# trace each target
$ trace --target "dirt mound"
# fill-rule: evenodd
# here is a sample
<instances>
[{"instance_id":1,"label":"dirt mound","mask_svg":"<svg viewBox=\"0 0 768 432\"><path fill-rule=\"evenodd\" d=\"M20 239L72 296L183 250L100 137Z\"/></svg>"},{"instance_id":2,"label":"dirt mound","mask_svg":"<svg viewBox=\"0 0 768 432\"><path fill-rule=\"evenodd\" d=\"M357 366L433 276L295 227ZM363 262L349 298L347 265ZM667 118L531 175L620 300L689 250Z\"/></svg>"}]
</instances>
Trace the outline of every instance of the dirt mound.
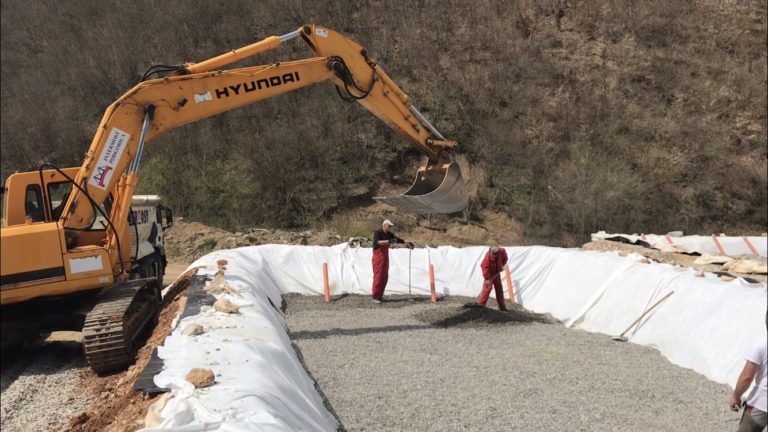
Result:
<instances>
[{"instance_id":1,"label":"dirt mound","mask_svg":"<svg viewBox=\"0 0 768 432\"><path fill-rule=\"evenodd\" d=\"M186 263L190 263L214 250L227 249L265 244L315 245L326 246L336 245L348 240L334 230L318 231L309 230L299 231L290 231L275 229L251 228L242 232L231 232L217 228L207 226L197 222L186 222L181 218L174 220L174 225L166 234L166 251L170 261Z\"/></svg>"},{"instance_id":2,"label":"dirt mound","mask_svg":"<svg viewBox=\"0 0 768 432\"><path fill-rule=\"evenodd\" d=\"M494 325L529 323L535 322L544 323L552 323L556 321L549 316L531 312L518 305L510 305L508 312L484 307L476 303L468 303L459 307L451 306L437 306L436 308L420 312L414 316L419 321L442 328L454 327L465 328L479 328Z\"/></svg>"},{"instance_id":3,"label":"dirt mound","mask_svg":"<svg viewBox=\"0 0 768 432\"><path fill-rule=\"evenodd\" d=\"M698 256L668 251L662 251L637 245L622 243L622 242L603 240L597 240L586 243L580 247L583 250L596 251L618 251L623 257L630 253L636 253L645 257L650 260L668 264L679 267L692 268L698 271L707 272L712 272L718 274L725 272L732 276L741 277L750 282L759 282L766 283L768 280L768 276L763 274L743 273L728 270L728 267L723 268L723 264L715 263L697 263Z\"/></svg>"},{"instance_id":4,"label":"dirt mound","mask_svg":"<svg viewBox=\"0 0 768 432\"><path fill-rule=\"evenodd\" d=\"M250 228L241 232L231 232L221 229L207 226L197 222L188 222L180 218L175 219L174 225L166 234L166 252L171 262L190 263L211 251L266 244L331 246L350 241L353 247L371 247L372 232L379 228L382 220L386 218L393 220L396 224L395 231L398 236L419 245L437 246L448 245L458 247L497 244L508 246L521 244L522 225L505 214L488 210L480 210L476 216L477 221L469 221L441 215L421 216L401 214L389 206L378 203L368 206L347 210L334 216L331 220L313 229L295 231L263 228Z\"/></svg>"}]
</instances>

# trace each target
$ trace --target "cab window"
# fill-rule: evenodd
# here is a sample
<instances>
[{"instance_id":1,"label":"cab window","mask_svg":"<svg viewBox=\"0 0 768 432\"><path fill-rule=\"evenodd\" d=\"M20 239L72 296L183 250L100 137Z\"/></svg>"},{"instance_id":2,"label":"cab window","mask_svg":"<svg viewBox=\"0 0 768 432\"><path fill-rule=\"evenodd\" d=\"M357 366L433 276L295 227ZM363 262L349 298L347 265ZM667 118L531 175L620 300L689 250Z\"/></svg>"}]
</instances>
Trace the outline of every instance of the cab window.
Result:
<instances>
[{"instance_id":1,"label":"cab window","mask_svg":"<svg viewBox=\"0 0 768 432\"><path fill-rule=\"evenodd\" d=\"M59 219L70 193L72 187L69 181L55 182L47 184L49 201L52 209L54 221ZM101 231L105 230L108 224L102 213L94 208L94 221L86 230ZM101 210L107 215L110 214L112 203L112 196L110 193L101 206Z\"/></svg>"},{"instance_id":2,"label":"cab window","mask_svg":"<svg viewBox=\"0 0 768 432\"><path fill-rule=\"evenodd\" d=\"M52 219L55 221L59 219L67 200L70 191L72 187L69 181L65 181L61 182L52 182L47 185L49 203L52 210Z\"/></svg>"},{"instance_id":3,"label":"cab window","mask_svg":"<svg viewBox=\"0 0 768 432\"><path fill-rule=\"evenodd\" d=\"M30 218L32 222L40 222L44 221L44 212L42 194L41 189L39 185L34 184L27 186L25 196L25 215Z\"/></svg>"},{"instance_id":4,"label":"cab window","mask_svg":"<svg viewBox=\"0 0 768 432\"><path fill-rule=\"evenodd\" d=\"M108 225L108 223L102 213L95 209L95 217L94 222L89 229L93 231L102 231L106 229ZM112 204L112 196L113 195L109 194L102 205L101 208L104 214L108 216L110 215Z\"/></svg>"}]
</instances>

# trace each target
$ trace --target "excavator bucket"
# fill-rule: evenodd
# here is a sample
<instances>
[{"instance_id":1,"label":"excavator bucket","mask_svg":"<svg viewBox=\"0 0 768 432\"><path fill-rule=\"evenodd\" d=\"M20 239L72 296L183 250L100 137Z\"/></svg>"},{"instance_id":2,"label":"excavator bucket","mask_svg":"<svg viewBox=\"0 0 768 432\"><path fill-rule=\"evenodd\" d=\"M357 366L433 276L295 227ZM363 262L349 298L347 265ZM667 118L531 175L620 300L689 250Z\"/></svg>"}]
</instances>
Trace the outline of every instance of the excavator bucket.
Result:
<instances>
[{"instance_id":1,"label":"excavator bucket","mask_svg":"<svg viewBox=\"0 0 768 432\"><path fill-rule=\"evenodd\" d=\"M375 200L397 207L405 211L415 213L451 213L463 210L468 203L467 189L458 164L453 162L429 169L425 166L419 169L415 180L411 187L403 194L391 197L374 197Z\"/></svg>"}]
</instances>

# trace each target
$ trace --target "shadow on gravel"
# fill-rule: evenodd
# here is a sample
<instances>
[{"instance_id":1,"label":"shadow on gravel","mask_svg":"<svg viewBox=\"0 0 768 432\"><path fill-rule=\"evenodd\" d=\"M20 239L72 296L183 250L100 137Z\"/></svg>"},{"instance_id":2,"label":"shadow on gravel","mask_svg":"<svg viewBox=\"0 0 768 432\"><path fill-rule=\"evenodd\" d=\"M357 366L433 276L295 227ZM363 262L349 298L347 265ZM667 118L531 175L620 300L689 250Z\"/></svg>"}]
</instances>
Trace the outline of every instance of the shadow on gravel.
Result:
<instances>
[{"instance_id":1,"label":"shadow on gravel","mask_svg":"<svg viewBox=\"0 0 768 432\"><path fill-rule=\"evenodd\" d=\"M450 327L469 328L477 328L495 325L527 323L537 322L550 324L556 322L551 316L531 312L518 305L510 305L508 311L502 311L481 306L475 303L468 303L458 307L440 307L419 312L414 317L418 320L436 327L446 328Z\"/></svg>"},{"instance_id":2,"label":"shadow on gravel","mask_svg":"<svg viewBox=\"0 0 768 432\"><path fill-rule=\"evenodd\" d=\"M309 331L302 331L290 332L290 336L292 340L302 340L321 339L336 336L355 336L369 334L396 332L402 332L416 330L429 330L432 326L422 325L397 325L393 326L371 327L356 328L350 329L335 328L327 330Z\"/></svg>"},{"instance_id":3,"label":"shadow on gravel","mask_svg":"<svg viewBox=\"0 0 768 432\"><path fill-rule=\"evenodd\" d=\"M370 309L377 309L388 308L392 309L403 308L418 305L428 304L431 300L429 296L417 295L410 296L401 294L393 295L387 295L381 303L374 302L370 296L365 295L347 294L343 294L332 296L330 303L325 303L323 296L311 295L304 295L292 293L283 295L283 299L287 305L286 312L290 314L292 304L300 304L301 311L316 310ZM440 297L439 301L444 300Z\"/></svg>"},{"instance_id":4,"label":"shadow on gravel","mask_svg":"<svg viewBox=\"0 0 768 432\"><path fill-rule=\"evenodd\" d=\"M347 431L327 397L322 390L317 381L309 369L306 365L301 350L298 345L292 342L292 346L296 354L299 361L307 374L314 383L314 387L318 393L322 397L323 403L325 407L331 414L335 418L339 425L336 432L345 432Z\"/></svg>"}]
</instances>

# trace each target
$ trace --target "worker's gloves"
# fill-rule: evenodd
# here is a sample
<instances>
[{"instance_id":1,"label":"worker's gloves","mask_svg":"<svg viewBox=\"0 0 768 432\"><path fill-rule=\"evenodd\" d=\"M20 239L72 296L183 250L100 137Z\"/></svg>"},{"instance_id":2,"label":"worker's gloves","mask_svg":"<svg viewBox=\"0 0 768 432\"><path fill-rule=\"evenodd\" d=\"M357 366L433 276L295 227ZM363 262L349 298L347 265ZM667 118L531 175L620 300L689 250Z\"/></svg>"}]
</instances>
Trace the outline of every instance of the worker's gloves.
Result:
<instances>
[{"instance_id":1,"label":"worker's gloves","mask_svg":"<svg viewBox=\"0 0 768 432\"><path fill-rule=\"evenodd\" d=\"M395 248L402 248L406 247L410 249L413 249L414 247L413 243L410 242L404 243L398 239L397 238L389 239L390 247Z\"/></svg>"}]
</instances>

